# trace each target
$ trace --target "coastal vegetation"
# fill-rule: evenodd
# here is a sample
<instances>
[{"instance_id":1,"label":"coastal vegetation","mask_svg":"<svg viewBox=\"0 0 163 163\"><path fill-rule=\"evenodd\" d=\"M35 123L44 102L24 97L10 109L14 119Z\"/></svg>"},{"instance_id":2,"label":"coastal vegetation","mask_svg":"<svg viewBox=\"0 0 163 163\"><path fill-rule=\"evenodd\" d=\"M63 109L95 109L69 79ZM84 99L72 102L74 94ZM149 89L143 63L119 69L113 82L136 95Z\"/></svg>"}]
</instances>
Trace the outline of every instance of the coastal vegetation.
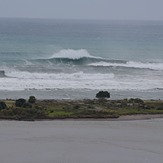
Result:
<instances>
[{"instance_id":1,"label":"coastal vegetation","mask_svg":"<svg viewBox=\"0 0 163 163\"><path fill-rule=\"evenodd\" d=\"M128 99L116 100L109 100L105 98L94 99L74 100L36 100L35 96L30 96L28 100L20 98L21 99L13 100L6 100L0 101L0 119L26 120L32 120L55 119L63 119L70 118L74 119L85 118L118 118L123 115L127 115L148 114L163 114L163 101L159 100L143 100L138 98L134 99L132 98Z\"/></svg>"},{"instance_id":2,"label":"coastal vegetation","mask_svg":"<svg viewBox=\"0 0 163 163\"><path fill-rule=\"evenodd\" d=\"M96 94L96 98L110 98L110 93L107 91L100 91Z\"/></svg>"}]
</instances>

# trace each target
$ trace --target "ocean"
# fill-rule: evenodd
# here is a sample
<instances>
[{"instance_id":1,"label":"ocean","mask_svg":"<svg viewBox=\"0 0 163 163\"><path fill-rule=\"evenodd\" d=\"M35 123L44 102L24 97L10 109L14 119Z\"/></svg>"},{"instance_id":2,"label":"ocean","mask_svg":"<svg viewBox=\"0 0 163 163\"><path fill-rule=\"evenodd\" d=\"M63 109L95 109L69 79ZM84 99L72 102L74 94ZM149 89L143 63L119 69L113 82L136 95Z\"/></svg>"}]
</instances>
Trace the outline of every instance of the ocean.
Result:
<instances>
[{"instance_id":1,"label":"ocean","mask_svg":"<svg viewBox=\"0 0 163 163\"><path fill-rule=\"evenodd\" d=\"M112 97L117 98L135 97L150 98L157 98L161 99L163 96L163 22L159 21L122 21L100 20L63 20L41 19L0 18L0 98L14 97L16 91L20 97L23 92L35 94L41 98L58 98L62 99L83 98L95 98L95 93L101 90L106 90L110 92Z\"/></svg>"}]
</instances>

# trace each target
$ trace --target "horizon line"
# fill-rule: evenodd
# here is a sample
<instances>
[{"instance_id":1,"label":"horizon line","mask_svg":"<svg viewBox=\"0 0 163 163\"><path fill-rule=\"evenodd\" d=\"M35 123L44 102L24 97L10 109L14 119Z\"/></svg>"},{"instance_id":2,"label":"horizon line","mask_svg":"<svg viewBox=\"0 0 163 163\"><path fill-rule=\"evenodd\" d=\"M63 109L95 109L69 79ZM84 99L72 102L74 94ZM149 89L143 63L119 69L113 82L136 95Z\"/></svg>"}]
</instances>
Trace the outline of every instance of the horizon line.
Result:
<instances>
[{"instance_id":1,"label":"horizon line","mask_svg":"<svg viewBox=\"0 0 163 163\"><path fill-rule=\"evenodd\" d=\"M52 18L38 17L11 17L5 16L7 17L1 16L0 15L0 19L36 19L40 20L38 19L43 20L86 20L90 21L88 20L92 21L90 20L97 21L163 21L162 19L104 19L106 18L102 19L98 18L97 19L93 18Z\"/></svg>"}]
</instances>

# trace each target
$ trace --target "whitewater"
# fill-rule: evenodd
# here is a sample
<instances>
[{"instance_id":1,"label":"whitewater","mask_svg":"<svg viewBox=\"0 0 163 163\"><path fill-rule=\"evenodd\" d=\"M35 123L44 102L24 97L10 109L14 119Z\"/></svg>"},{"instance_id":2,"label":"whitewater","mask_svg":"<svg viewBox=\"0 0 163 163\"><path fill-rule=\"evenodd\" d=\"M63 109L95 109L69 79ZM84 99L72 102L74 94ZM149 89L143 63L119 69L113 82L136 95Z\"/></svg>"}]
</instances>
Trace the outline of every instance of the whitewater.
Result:
<instances>
[{"instance_id":1,"label":"whitewater","mask_svg":"<svg viewBox=\"0 0 163 163\"><path fill-rule=\"evenodd\" d=\"M53 20L42 20L32 19L28 20L24 19L0 19L0 91L4 92L21 91L28 91L33 90L37 95L39 91L62 91L63 95L65 91L68 98L71 98L72 91L78 93L78 98L80 98L80 94L82 91L82 97L88 97L88 91L96 92L99 90L107 90L111 92L117 92L125 97L132 92L143 92L145 98L145 93L152 92L153 96L159 92L161 95L163 88L163 22L158 22L128 21L124 22L120 21L105 21Z\"/></svg>"},{"instance_id":2,"label":"whitewater","mask_svg":"<svg viewBox=\"0 0 163 163\"><path fill-rule=\"evenodd\" d=\"M26 61L26 64L15 66L11 68L2 68L6 76L1 78L0 83L0 90L16 90L35 89L39 90L48 89L84 89L103 89L126 90L146 90L150 89L163 88L162 75L163 63L151 63L129 62L115 60L113 61L98 57L91 56L87 50L81 49L80 50L64 49L59 52L51 57L47 59L42 59L32 60ZM45 66L43 64L44 62Z\"/></svg>"}]
</instances>

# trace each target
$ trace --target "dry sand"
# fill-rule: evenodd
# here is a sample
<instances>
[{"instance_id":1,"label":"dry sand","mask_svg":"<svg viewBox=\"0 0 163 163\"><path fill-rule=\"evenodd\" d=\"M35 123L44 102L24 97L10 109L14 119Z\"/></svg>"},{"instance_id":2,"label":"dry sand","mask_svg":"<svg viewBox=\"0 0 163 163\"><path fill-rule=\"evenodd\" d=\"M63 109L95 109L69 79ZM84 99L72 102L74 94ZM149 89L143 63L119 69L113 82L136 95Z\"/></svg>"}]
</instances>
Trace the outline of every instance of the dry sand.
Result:
<instances>
[{"instance_id":1,"label":"dry sand","mask_svg":"<svg viewBox=\"0 0 163 163\"><path fill-rule=\"evenodd\" d=\"M151 119L149 120L123 121L70 121L42 121L30 122L8 121L0 121L0 163L163 163L163 119Z\"/></svg>"}]
</instances>

